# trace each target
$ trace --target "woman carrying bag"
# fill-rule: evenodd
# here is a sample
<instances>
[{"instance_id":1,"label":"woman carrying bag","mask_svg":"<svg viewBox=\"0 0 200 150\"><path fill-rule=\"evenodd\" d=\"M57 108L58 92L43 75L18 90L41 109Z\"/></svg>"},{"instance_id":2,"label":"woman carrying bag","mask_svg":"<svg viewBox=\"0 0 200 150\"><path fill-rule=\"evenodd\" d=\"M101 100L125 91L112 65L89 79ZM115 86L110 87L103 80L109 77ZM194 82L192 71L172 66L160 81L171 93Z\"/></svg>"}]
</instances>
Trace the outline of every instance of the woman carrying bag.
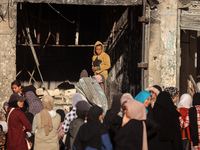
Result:
<instances>
[{"instance_id":1,"label":"woman carrying bag","mask_svg":"<svg viewBox=\"0 0 200 150\"><path fill-rule=\"evenodd\" d=\"M23 108L24 102L27 99L24 97L17 94L19 93L15 93L11 95L9 102L9 106L7 114L8 131L7 138L7 150L28 150L28 146L26 138L26 132L31 130L31 125L24 113L24 112L21 111L21 108Z\"/></svg>"},{"instance_id":2,"label":"woman carrying bag","mask_svg":"<svg viewBox=\"0 0 200 150\"><path fill-rule=\"evenodd\" d=\"M59 143L58 136L57 132L60 125L61 119L60 115L54 110L53 111L54 102L53 98L51 96L47 95L42 98L43 110L34 117L32 128L32 132L36 135L35 136L34 150L59 150Z\"/></svg>"}]
</instances>

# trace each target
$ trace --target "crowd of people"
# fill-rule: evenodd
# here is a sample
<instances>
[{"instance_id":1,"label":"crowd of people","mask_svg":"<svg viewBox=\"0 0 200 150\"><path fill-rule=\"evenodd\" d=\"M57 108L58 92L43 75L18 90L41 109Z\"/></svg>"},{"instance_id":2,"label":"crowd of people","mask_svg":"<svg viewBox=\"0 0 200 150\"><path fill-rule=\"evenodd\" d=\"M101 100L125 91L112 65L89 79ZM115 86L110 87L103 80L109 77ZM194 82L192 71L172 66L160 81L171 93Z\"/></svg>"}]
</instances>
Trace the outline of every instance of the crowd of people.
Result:
<instances>
[{"instance_id":1,"label":"crowd of people","mask_svg":"<svg viewBox=\"0 0 200 150\"><path fill-rule=\"evenodd\" d=\"M36 90L33 86L22 87L19 80L15 80L11 85L14 93L10 97L9 101L3 104L3 108L6 114L1 111L1 119L0 124L1 134L0 141L4 134L6 136L5 143L0 142L5 149L10 150L26 150L30 149L39 150L149 150L185 150L182 139L189 139L190 149L196 150L200 150L200 132L199 128L200 124L200 93L194 94L193 99L188 93L182 94L179 101L179 90L174 87L170 87L163 89L157 84L142 91L134 97L129 93L123 93L114 94L111 107L104 116L102 108L96 105L92 105L85 100L80 93L75 93L72 97L72 107L70 112L60 109L54 111L54 98L48 95L43 96L41 100L37 97Z\"/></svg>"},{"instance_id":2,"label":"crowd of people","mask_svg":"<svg viewBox=\"0 0 200 150\"><path fill-rule=\"evenodd\" d=\"M179 90L174 87L168 87L163 90L159 85L152 86L142 91L134 97L129 93L117 93L113 95L112 105L104 117L102 108L94 104L89 103L81 94L75 93L72 97L72 106L69 112L61 109L54 110L54 99L49 95L43 96L41 100L37 96L35 87L31 85L23 88L19 80L14 80L11 85L13 92L8 102L3 102L3 110L0 110L1 119L0 124L0 149L15 150L104 150L190 150L200 150L200 93L197 93L192 96L186 93L182 95L179 101ZM110 57L103 50L103 44L97 40L94 47L94 55L92 59L92 68L94 76L99 83L104 92L104 82L108 76L108 70L110 67ZM84 70L79 77L87 77L88 73ZM185 145L183 141L187 141L187 145Z\"/></svg>"}]
</instances>

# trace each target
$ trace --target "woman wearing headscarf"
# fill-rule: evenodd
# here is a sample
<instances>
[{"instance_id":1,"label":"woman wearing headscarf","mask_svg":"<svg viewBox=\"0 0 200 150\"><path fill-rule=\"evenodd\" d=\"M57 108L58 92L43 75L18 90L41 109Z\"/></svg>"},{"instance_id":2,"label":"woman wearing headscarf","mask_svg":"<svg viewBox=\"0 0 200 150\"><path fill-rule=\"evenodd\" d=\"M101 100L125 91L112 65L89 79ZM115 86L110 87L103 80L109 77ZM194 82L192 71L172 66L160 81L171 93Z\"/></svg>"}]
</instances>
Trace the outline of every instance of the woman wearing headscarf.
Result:
<instances>
[{"instance_id":1,"label":"woman wearing headscarf","mask_svg":"<svg viewBox=\"0 0 200 150\"><path fill-rule=\"evenodd\" d=\"M67 113L64 120L64 124L62 126L63 131L66 133L67 133L69 128L70 122L76 119L77 118L76 111L76 106L77 102L82 101L83 101L83 99L81 95L82 94L76 93L72 95L72 107L73 107L71 111Z\"/></svg>"},{"instance_id":2,"label":"woman wearing headscarf","mask_svg":"<svg viewBox=\"0 0 200 150\"><path fill-rule=\"evenodd\" d=\"M162 93L162 88L158 85L154 85L150 87L149 86L146 90L145 88L146 91L150 92L151 96L152 94L151 107L153 108L155 103L157 99L157 95L158 96L161 91Z\"/></svg>"},{"instance_id":3,"label":"woman wearing headscarf","mask_svg":"<svg viewBox=\"0 0 200 150\"><path fill-rule=\"evenodd\" d=\"M120 103L121 101L121 105L122 107L126 105L125 104L129 101L134 99L133 98L131 94L129 93L124 93L121 98Z\"/></svg>"},{"instance_id":4,"label":"woman wearing headscarf","mask_svg":"<svg viewBox=\"0 0 200 150\"><path fill-rule=\"evenodd\" d=\"M59 150L59 143L58 138L57 131L59 127L61 119L60 115L56 113L57 112L53 110L54 102L52 97L48 95L47 95L42 98L42 102L43 106L44 109L34 117L32 128L32 132L35 133L35 139L34 150Z\"/></svg>"},{"instance_id":5,"label":"woman wearing headscarf","mask_svg":"<svg viewBox=\"0 0 200 150\"><path fill-rule=\"evenodd\" d=\"M182 140L181 136L180 127L179 117L180 115L174 106L174 104L170 95L168 92L161 92L158 96L155 104L153 110L153 115L154 119L160 126L160 130L156 133L154 138L153 138L149 144L149 149L156 150L161 150L159 149L166 150L181 150L183 149L182 144Z\"/></svg>"},{"instance_id":6,"label":"woman wearing headscarf","mask_svg":"<svg viewBox=\"0 0 200 150\"><path fill-rule=\"evenodd\" d=\"M107 110L106 114L104 118L104 124L108 130L111 141L113 145L113 148L115 144L114 143L114 138L119 129L121 125L122 119L118 114L120 111L121 105L120 100L123 94L119 93L121 94L115 94L113 95L113 99L111 109Z\"/></svg>"},{"instance_id":7,"label":"woman wearing headscarf","mask_svg":"<svg viewBox=\"0 0 200 150\"><path fill-rule=\"evenodd\" d=\"M133 98L131 94L129 93L124 93L123 95L119 94L114 95L113 97L113 101L111 109L106 115L104 119L104 124L109 132L109 134L114 148L115 146L115 144L114 137L120 128L121 128L123 122L124 124L129 121L129 119L125 117L123 117L124 115L124 111L126 107L126 103L129 101L133 100Z\"/></svg>"},{"instance_id":8,"label":"woman wearing headscarf","mask_svg":"<svg viewBox=\"0 0 200 150\"><path fill-rule=\"evenodd\" d=\"M144 104L146 112L147 115L148 113L148 109L147 109L151 101L152 95L150 94L151 93L145 90L144 90L142 91L137 95L136 96L134 99Z\"/></svg>"},{"instance_id":9,"label":"woman wearing headscarf","mask_svg":"<svg viewBox=\"0 0 200 150\"><path fill-rule=\"evenodd\" d=\"M126 109L126 103L129 101L134 100L131 94L129 93L124 93L122 96L120 102L121 100L121 104L122 108L120 112L118 113L119 117L120 115L122 119L120 120L118 120L119 125L121 125L121 126L130 120L126 117L124 117L125 115L124 116L124 112Z\"/></svg>"},{"instance_id":10,"label":"woman wearing headscarf","mask_svg":"<svg viewBox=\"0 0 200 150\"><path fill-rule=\"evenodd\" d=\"M181 115L182 119L185 120L185 118L190 107L191 107L192 101L192 97L187 93L183 94L180 98L180 101L178 105L178 110ZM181 129L183 128L183 124L182 127L180 124L182 135L182 139L185 139L186 137L185 129ZM189 126L186 128L188 137L191 141L190 132Z\"/></svg>"},{"instance_id":11,"label":"woman wearing headscarf","mask_svg":"<svg viewBox=\"0 0 200 150\"><path fill-rule=\"evenodd\" d=\"M125 115L123 116L129 119L129 121L122 126L119 131L116 135L115 139L116 147L115 145L115 150L148 150L147 143L146 126L144 122L145 119L146 121L146 113L145 108L143 104L137 101L133 100L126 102Z\"/></svg>"},{"instance_id":12,"label":"woman wearing headscarf","mask_svg":"<svg viewBox=\"0 0 200 150\"><path fill-rule=\"evenodd\" d=\"M179 97L179 92L178 88L174 87L166 87L164 90L164 91L169 93L174 104L175 103L178 101Z\"/></svg>"},{"instance_id":13,"label":"woman wearing headscarf","mask_svg":"<svg viewBox=\"0 0 200 150\"><path fill-rule=\"evenodd\" d=\"M34 93L35 92L29 91L25 93L25 95L27 99L27 101L29 105L29 112L33 114L34 116L42 110L43 110L43 108L41 100L38 99Z\"/></svg>"},{"instance_id":14,"label":"woman wearing headscarf","mask_svg":"<svg viewBox=\"0 0 200 150\"><path fill-rule=\"evenodd\" d=\"M190 125L191 140L192 140L191 144L191 148L196 149L194 150L199 150L200 148L200 93L195 93L193 97L193 104L192 102L193 107L191 107L187 113L187 114L184 121L182 117L179 117L181 126L185 126L183 127L186 128Z\"/></svg>"},{"instance_id":15,"label":"woman wearing headscarf","mask_svg":"<svg viewBox=\"0 0 200 150\"><path fill-rule=\"evenodd\" d=\"M148 106L151 104L152 95L150 94L151 93L145 90L142 91L134 98L137 101L142 102L140 103L144 104L147 116L147 120L145 121L147 129L148 140L152 139L151 138L150 136L156 132L159 128L159 126L153 119L153 117L152 108Z\"/></svg>"},{"instance_id":16,"label":"woman wearing headscarf","mask_svg":"<svg viewBox=\"0 0 200 150\"><path fill-rule=\"evenodd\" d=\"M66 137L69 138L69 142L68 144L70 145L67 145L67 149L73 150L73 147L74 141L81 125L85 123L84 122L87 116L87 114L90 108L90 105L85 101L80 101L76 104L76 108L77 118L70 123L69 134L67 135L70 135Z\"/></svg>"},{"instance_id":17,"label":"woman wearing headscarf","mask_svg":"<svg viewBox=\"0 0 200 150\"><path fill-rule=\"evenodd\" d=\"M28 148L26 138L26 131L30 131L31 129L31 124L30 124L23 111L22 113L21 109L23 106L24 102L26 99L25 97L17 95L19 94L17 93L15 93L11 95L9 101L9 105L7 113L8 132L7 137L7 150L28 150Z\"/></svg>"},{"instance_id":18,"label":"woman wearing headscarf","mask_svg":"<svg viewBox=\"0 0 200 150\"><path fill-rule=\"evenodd\" d=\"M103 125L100 121L102 120L103 116L103 109L97 106L92 106L94 107L91 107L88 113L87 122L81 126L75 139L73 149L76 150L112 150L112 144L111 144L109 136L106 129L105 129Z\"/></svg>"}]
</instances>

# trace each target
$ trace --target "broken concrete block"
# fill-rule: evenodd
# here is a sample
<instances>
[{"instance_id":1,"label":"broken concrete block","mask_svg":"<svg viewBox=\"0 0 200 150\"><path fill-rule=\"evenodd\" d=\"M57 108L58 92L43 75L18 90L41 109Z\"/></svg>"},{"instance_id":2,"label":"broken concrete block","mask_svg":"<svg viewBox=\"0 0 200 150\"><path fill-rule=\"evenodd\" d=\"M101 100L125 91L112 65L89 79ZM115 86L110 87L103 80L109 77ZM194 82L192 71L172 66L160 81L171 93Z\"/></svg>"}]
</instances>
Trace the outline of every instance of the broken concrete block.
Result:
<instances>
[{"instance_id":1,"label":"broken concrete block","mask_svg":"<svg viewBox=\"0 0 200 150\"><path fill-rule=\"evenodd\" d=\"M44 93L43 88L39 88L37 89L36 90L36 94L39 95L44 95Z\"/></svg>"}]
</instances>

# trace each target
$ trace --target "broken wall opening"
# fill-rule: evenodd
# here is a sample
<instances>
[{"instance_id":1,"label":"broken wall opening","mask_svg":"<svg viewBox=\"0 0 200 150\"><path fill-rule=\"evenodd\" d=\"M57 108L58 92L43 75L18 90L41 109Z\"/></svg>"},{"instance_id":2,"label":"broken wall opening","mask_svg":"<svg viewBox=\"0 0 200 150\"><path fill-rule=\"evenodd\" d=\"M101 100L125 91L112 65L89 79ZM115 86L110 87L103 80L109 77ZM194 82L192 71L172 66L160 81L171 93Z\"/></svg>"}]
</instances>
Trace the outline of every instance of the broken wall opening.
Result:
<instances>
[{"instance_id":1,"label":"broken wall opening","mask_svg":"<svg viewBox=\"0 0 200 150\"><path fill-rule=\"evenodd\" d=\"M181 36L181 59L180 78L180 86L181 94L186 92L187 90L187 83L188 75L192 75L194 79L194 82L196 82L198 87L199 87L200 80L199 76L200 72L200 54L199 50L200 46L199 47L200 40L199 36L200 36L199 32L200 30L200 17L199 19L200 13L200 2L197 0L190 0L192 1L187 1L191 3L189 3L182 7L182 9L180 6L180 20Z\"/></svg>"},{"instance_id":2,"label":"broken wall opening","mask_svg":"<svg viewBox=\"0 0 200 150\"><path fill-rule=\"evenodd\" d=\"M117 23L117 24L121 24L122 28L120 29L120 33L118 33L118 38L113 38L117 40L113 40L109 45L110 49L106 52L110 55L111 59L111 66L108 78L106 84L106 95L108 95L108 100L109 98L111 103L113 97L113 95L120 92L123 93L130 93L134 96L133 97L137 95L141 90L141 69L137 67L138 62L141 62L141 57L142 35L142 24L138 22L138 16L142 16L142 7L140 6L134 7L129 7L124 13L120 19Z\"/></svg>"},{"instance_id":3,"label":"broken wall opening","mask_svg":"<svg viewBox=\"0 0 200 150\"><path fill-rule=\"evenodd\" d=\"M187 88L188 86L187 79L189 79L189 74L190 76L191 74L196 82L197 73L199 69L200 66L198 64L197 66L197 61L200 60L197 53L199 53L197 47L199 42L200 42L198 38L197 37L197 31L187 30L181 30L181 59L180 76L180 95L186 93L187 93Z\"/></svg>"},{"instance_id":4,"label":"broken wall opening","mask_svg":"<svg viewBox=\"0 0 200 150\"><path fill-rule=\"evenodd\" d=\"M29 81L30 77L29 73L32 74L32 71L35 70L34 77L36 81L40 81L40 78L36 68L34 60L28 42L27 36L25 32L25 27L29 26L31 35L38 58L40 63L40 67L45 83L49 89L55 88L56 85L61 82L67 80L77 82L79 78L80 72L84 69L88 70L89 75L93 75L91 68L91 61L93 54L93 44L98 40L104 42L109 35L113 25L113 22L117 21L127 7L119 6L115 7L109 6L89 6L67 5L62 5L50 4L55 9L53 9L47 4L42 3L40 4L22 3L18 3L17 39L16 62L18 76L16 77L25 83ZM55 10L59 11L67 20L58 14ZM71 23L66 20L75 21L75 23Z\"/></svg>"}]
</instances>

